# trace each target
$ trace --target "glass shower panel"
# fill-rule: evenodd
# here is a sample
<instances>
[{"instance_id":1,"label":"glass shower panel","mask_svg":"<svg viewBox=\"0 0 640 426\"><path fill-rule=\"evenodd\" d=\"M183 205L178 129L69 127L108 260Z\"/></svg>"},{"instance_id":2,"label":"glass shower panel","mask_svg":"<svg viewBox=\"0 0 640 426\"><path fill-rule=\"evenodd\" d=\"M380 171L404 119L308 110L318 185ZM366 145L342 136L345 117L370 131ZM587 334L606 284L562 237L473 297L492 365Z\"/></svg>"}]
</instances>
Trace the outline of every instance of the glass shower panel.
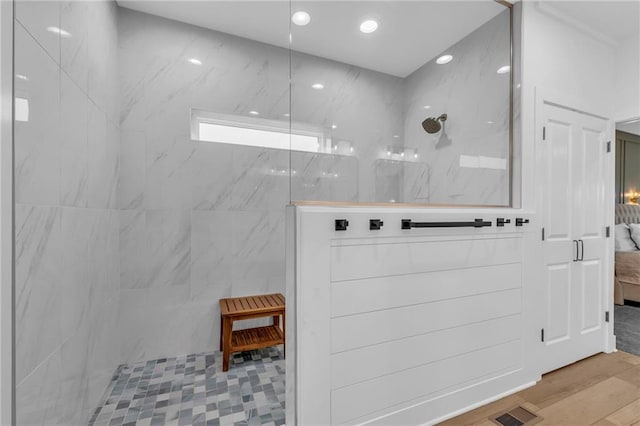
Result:
<instances>
[{"instance_id":1,"label":"glass shower panel","mask_svg":"<svg viewBox=\"0 0 640 426\"><path fill-rule=\"evenodd\" d=\"M511 110L510 96L511 80L510 9L491 0L462 2L428 1L292 1L291 104L292 134L297 128L312 127L323 137L316 152L298 150L292 146L291 161L291 196L293 201L322 201L506 206L510 204ZM296 14L308 14L308 20L296 21Z\"/></svg>"},{"instance_id":2,"label":"glass shower panel","mask_svg":"<svg viewBox=\"0 0 640 426\"><path fill-rule=\"evenodd\" d=\"M289 1L258 1L152 2L127 2L136 10L121 9L119 18L122 86L124 91L122 127L125 133L143 137L146 148L146 184L141 205L133 202L141 196L132 193L124 218L133 230L123 246L122 289L132 290L130 301L124 308L132 315L146 299L156 298L160 302L146 309L151 311L144 335L163 333L178 317L186 324L213 324L191 331L198 337L174 342L158 350L157 342L147 341L127 353L127 362L140 360L151 353L197 353L216 347L218 331L213 325L219 316L217 301L222 298L267 293L284 293L284 211L289 199ZM139 170L131 170L131 175L122 177L126 185L135 186L143 176ZM127 329L123 337L127 346L140 339L139 330ZM314 134L304 133L300 143L309 144ZM140 252L144 246L156 254L152 257Z\"/></svg>"},{"instance_id":3,"label":"glass shower panel","mask_svg":"<svg viewBox=\"0 0 640 426\"><path fill-rule=\"evenodd\" d=\"M116 405L101 400L119 365L198 353L211 353L219 348L219 298L284 292L285 256L285 207L289 200L289 148L292 140L310 150L321 138L313 128L302 129L297 139L289 136L289 38L290 6L288 1L41 1L15 1L15 157L16 415L18 424L88 424L99 405ZM113 410L105 409L97 423L105 421Z\"/></svg>"}]
</instances>

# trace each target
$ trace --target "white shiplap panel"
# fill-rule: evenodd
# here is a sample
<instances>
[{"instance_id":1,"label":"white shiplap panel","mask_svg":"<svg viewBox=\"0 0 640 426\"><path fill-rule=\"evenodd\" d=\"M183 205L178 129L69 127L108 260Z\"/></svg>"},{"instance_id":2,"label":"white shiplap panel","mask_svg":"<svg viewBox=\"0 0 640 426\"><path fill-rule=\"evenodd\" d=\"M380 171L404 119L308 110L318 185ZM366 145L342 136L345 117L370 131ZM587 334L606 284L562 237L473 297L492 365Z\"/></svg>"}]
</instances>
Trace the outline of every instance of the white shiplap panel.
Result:
<instances>
[{"instance_id":1,"label":"white shiplap panel","mask_svg":"<svg viewBox=\"0 0 640 426\"><path fill-rule=\"evenodd\" d=\"M500 372L511 371L521 366L521 342L517 340L504 344L446 359L440 361L388 375L335 390L331 392L331 410L332 424L341 424L348 421L404 402L422 397L489 375L496 375Z\"/></svg>"},{"instance_id":2,"label":"white shiplap panel","mask_svg":"<svg viewBox=\"0 0 640 426\"><path fill-rule=\"evenodd\" d=\"M332 354L357 348L435 331L506 316L513 315L521 311L521 289L515 289L498 292L441 301L336 318L331 320L331 344Z\"/></svg>"},{"instance_id":3,"label":"white shiplap panel","mask_svg":"<svg viewBox=\"0 0 640 426\"><path fill-rule=\"evenodd\" d=\"M371 278L359 280L343 281L332 283L331 292L331 301L332 317L336 317L378 310L467 296L516 288L520 288L522 277L520 264L509 264L492 266L404 275Z\"/></svg>"},{"instance_id":4,"label":"white shiplap panel","mask_svg":"<svg viewBox=\"0 0 640 426\"><path fill-rule=\"evenodd\" d=\"M332 355L331 365L332 371L332 390L371 379L438 361L447 358L512 341L521 338L520 314L511 316L420 335L344 352Z\"/></svg>"},{"instance_id":5,"label":"white shiplap panel","mask_svg":"<svg viewBox=\"0 0 640 426\"><path fill-rule=\"evenodd\" d=\"M520 238L499 238L479 237L471 239L452 240L423 242L411 242L388 244L379 244L344 246L331 246L331 278L332 282L339 281L437 271L500 264L522 262L522 244Z\"/></svg>"}]
</instances>

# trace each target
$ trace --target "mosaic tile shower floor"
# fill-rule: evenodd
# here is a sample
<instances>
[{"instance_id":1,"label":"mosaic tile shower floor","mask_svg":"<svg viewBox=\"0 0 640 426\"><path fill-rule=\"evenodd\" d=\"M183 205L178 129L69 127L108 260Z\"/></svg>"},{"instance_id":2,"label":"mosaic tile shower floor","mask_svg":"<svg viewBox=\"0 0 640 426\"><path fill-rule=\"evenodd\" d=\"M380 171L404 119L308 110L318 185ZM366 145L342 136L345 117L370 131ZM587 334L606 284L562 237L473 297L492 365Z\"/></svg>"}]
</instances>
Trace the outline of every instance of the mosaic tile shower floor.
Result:
<instances>
[{"instance_id":1,"label":"mosaic tile shower floor","mask_svg":"<svg viewBox=\"0 0 640 426\"><path fill-rule=\"evenodd\" d=\"M285 364L280 346L233 354L229 372L222 372L222 356L219 352L162 359L120 366L107 390L105 403L96 410L90 422L89 426L148 426L165 425L182 426L269 425L276 426L285 424Z\"/></svg>"}]
</instances>

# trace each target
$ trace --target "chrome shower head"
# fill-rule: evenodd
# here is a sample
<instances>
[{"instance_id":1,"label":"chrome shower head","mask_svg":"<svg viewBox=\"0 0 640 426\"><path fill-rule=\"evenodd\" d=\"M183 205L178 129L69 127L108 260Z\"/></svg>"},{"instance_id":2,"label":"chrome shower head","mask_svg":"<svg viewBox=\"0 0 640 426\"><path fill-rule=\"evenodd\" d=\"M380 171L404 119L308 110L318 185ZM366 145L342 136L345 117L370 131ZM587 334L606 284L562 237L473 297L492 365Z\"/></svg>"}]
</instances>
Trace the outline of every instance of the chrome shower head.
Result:
<instances>
[{"instance_id":1,"label":"chrome shower head","mask_svg":"<svg viewBox=\"0 0 640 426\"><path fill-rule=\"evenodd\" d=\"M427 118L422 122L422 126L425 131L430 134L436 133L440 131L442 127L441 122L444 123L447 118L447 114L445 113L436 118L432 117Z\"/></svg>"}]
</instances>

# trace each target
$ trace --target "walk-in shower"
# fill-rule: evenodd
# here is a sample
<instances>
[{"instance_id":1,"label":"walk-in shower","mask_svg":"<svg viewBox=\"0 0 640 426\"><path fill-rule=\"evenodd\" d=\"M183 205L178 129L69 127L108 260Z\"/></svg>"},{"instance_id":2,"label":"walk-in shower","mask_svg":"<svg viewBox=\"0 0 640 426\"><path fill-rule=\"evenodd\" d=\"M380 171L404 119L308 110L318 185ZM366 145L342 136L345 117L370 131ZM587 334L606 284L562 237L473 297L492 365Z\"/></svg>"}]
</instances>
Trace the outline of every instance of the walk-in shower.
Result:
<instances>
[{"instance_id":1,"label":"walk-in shower","mask_svg":"<svg viewBox=\"0 0 640 426\"><path fill-rule=\"evenodd\" d=\"M15 1L15 176L16 412L18 424L163 424L284 423L285 361L282 346L234 355L228 373L220 370L220 298L285 292L285 205L292 203L352 203L480 205L510 206L511 110L511 72L497 72L511 65L510 9L495 1L198 1ZM252 319L241 326L263 325L262 319Z\"/></svg>"}]
</instances>

